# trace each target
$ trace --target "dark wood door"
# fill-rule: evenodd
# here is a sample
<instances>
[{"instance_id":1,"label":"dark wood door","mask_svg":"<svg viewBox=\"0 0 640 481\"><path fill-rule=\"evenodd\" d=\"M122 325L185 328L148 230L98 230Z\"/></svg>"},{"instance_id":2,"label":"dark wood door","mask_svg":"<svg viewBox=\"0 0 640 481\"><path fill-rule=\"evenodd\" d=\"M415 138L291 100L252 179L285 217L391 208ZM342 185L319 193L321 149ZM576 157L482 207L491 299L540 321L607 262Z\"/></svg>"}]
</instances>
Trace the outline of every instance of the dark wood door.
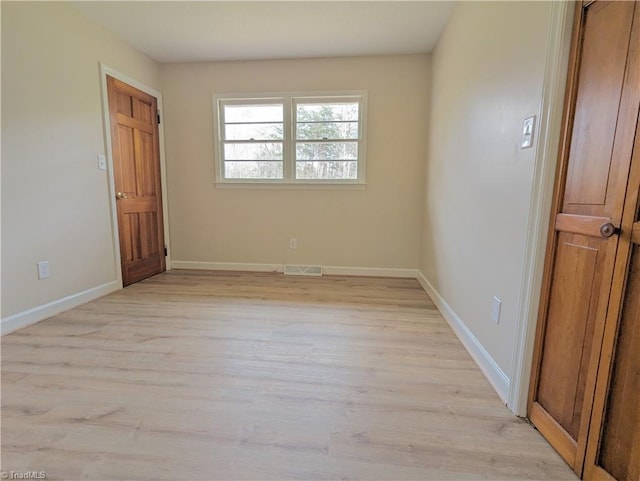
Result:
<instances>
[{"instance_id":1,"label":"dark wood door","mask_svg":"<svg viewBox=\"0 0 640 481\"><path fill-rule=\"evenodd\" d=\"M582 473L586 449L602 342L612 288L627 188L640 99L640 60L634 44L637 40L637 2L611 2L595 1L577 5L565 114L565 123L554 202L553 224L548 246L529 406L529 418L578 474Z\"/></svg>"},{"instance_id":2,"label":"dark wood door","mask_svg":"<svg viewBox=\"0 0 640 481\"><path fill-rule=\"evenodd\" d=\"M125 286L164 271L165 262L159 148L157 99L108 75L107 82L115 182L121 261L123 282Z\"/></svg>"}]
</instances>

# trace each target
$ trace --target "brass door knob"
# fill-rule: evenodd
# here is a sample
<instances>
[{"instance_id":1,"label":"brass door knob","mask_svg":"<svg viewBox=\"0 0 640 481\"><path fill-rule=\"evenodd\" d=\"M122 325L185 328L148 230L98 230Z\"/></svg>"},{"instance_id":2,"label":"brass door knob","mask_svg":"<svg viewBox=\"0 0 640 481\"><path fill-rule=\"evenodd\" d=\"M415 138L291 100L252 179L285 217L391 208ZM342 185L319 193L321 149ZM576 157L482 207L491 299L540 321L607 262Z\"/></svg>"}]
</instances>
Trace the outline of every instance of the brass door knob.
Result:
<instances>
[{"instance_id":1,"label":"brass door knob","mask_svg":"<svg viewBox=\"0 0 640 481\"><path fill-rule=\"evenodd\" d=\"M125 193L121 192L117 192L116 197L119 199L127 199L128 197L129 196Z\"/></svg>"}]
</instances>

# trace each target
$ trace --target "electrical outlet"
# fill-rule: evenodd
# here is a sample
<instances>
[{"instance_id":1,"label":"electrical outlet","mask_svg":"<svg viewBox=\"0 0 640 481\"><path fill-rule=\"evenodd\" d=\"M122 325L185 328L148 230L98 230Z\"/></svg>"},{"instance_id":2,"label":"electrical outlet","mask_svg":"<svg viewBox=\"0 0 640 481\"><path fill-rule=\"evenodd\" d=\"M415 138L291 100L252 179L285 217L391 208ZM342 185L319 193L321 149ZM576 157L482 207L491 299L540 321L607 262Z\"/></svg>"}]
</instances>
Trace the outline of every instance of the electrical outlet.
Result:
<instances>
[{"instance_id":1,"label":"electrical outlet","mask_svg":"<svg viewBox=\"0 0 640 481\"><path fill-rule=\"evenodd\" d=\"M38 278L39 280L48 278L50 274L49 271L49 262L47 261L42 261L37 263Z\"/></svg>"},{"instance_id":2,"label":"electrical outlet","mask_svg":"<svg viewBox=\"0 0 640 481\"><path fill-rule=\"evenodd\" d=\"M297 249L297 238L290 238L289 248L293 250Z\"/></svg>"},{"instance_id":3,"label":"electrical outlet","mask_svg":"<svg viewBox=\"0 0 640 481\"><path fill-rule=\"evenodd\" d=\"M500 317L501 311L501 307L502 301L498 298L494 296L492 299L492 309L491 316L493 321L497 324L499 324Z\"/></svg>"}]
</instances>

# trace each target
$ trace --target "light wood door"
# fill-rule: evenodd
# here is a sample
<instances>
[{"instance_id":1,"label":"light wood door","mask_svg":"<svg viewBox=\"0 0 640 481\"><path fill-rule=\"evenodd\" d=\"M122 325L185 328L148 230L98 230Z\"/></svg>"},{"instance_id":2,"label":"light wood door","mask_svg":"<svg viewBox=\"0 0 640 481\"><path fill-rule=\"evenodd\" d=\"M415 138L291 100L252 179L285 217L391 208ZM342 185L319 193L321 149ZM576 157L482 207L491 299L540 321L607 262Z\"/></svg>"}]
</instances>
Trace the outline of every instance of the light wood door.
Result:
<instances>
[{"instance_id":1,"label":"light wood door","mask_svg":"<svg viewBox=\"0 0 640 481\"><path fill-rule=\"evenodd\" d=\"M625 201L640 99L640 64L636 47L638 26L636 2L596 2L579 3L576 9L572 55L566 99L565 122L555 194L553 224L548 246L529 406L529 418L578 474L582 473L605 323L608 314Z\"/></svg>"},{"instance_id":2,"label":"light wood door","mask_svg":"<svg viewBox=\"0 0 640 481\"><path fill-rule=\"evenodd\" d=\"M640 204L639 200L640 182L640 124L636 131L636 139L628 192L623 217L620 239L610 303L610 312L607 319L594 401L594 405L585 466L585 478L591 480L640 481ZM635 42L635 55L640 57L640 42ZM635 17L640 17L640 7Z\"/></svg>"},{"instance_id":3,"label":"light wood door","mask_svg":"<svg viewBox=\"0 0 640 481\"><path fill-rule=\"evenodd\" d=\"M108 75L107 82L114 168L116 198L123 283L125 286L159 273L165 270L165 261L158 131L157 99Z\"/></svg>"}]
</instances>

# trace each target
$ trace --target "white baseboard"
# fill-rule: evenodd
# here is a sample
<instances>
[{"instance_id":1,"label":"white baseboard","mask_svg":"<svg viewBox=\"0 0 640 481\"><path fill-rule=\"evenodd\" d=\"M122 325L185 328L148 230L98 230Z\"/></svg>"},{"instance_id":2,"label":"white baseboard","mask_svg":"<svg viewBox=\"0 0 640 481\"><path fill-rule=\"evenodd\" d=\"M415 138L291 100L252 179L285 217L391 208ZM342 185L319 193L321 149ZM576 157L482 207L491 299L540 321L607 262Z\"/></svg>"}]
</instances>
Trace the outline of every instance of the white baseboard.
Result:
<instances>
[{"instance_id":1,"label":"white baseboard","mask_svg":"<svg viewBox=\"0 0 640 481\"><path fill-rule=\"evenodd\" d=\"M281 273L285 270L283 264L236 263L185 261L178 261L171 262L172 269L216 270L230 271L265 272L276 272ZM330 275L338 275L376 277L416 278L418 272L416 269L361 267L322 266L323 274Z\"/></svg>"},{"instance_id":2,"label":"white baseboard","mask_svg":"<svg viewBox=\"0 0 640 481\"><path fill-rule=\"evenodd\" d=\"M7 317L0 320L1 334L4 335L58 314L108 294L121 288L119 281L112 281L78 293L76 293L51 302Z\"/></svg>"},{"instance_id":3,"label":"white baseboard","mask_svg":"<svg viewBox=\"0 0 640 481\"><path fill-rule=\"evenodd\" d=\"M209 262L195 261L183 261L175 260L171 262L172 269L214 270L229 271L263 272L283 272L285 266L281 264L240 263Z\"/></svg>"},{"instance_id":4,"label":"white baseboard","mask_svg":"<svg viewBox=\"0 0 640 481\"><path fill-rule=\"evenodd\" d=\"M508 400L510 387L510 380L487 351L469 329L462 320L441 296L425 276L418 270L417 279L439 310L446 321L475 361L491 384L503 402L506 404Z\"/></svg>"}]
</instances>

